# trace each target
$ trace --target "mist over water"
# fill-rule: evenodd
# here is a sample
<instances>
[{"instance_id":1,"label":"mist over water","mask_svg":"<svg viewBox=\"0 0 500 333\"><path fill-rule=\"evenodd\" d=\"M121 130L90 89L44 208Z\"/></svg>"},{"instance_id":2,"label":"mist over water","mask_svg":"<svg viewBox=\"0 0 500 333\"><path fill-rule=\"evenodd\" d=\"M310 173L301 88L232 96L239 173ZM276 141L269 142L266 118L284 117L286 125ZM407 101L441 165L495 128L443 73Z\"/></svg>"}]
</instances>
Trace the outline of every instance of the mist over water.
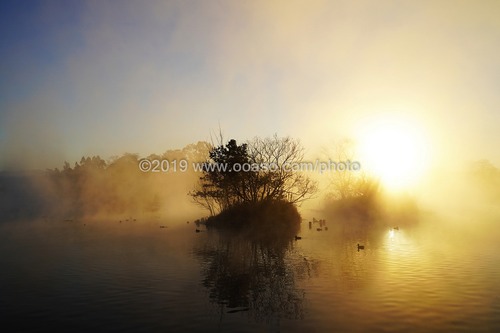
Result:
<instances>
[{"instance_id":1,"label":"mist over water","mask_svg":"<svg viewBox=\"0 0 500 333\"><path fill-rule=\"evenodd\" d=\"M25 193L38 193L43 176L38 175L35 182L26 182L25 175L7 179L16 184L6 188L23 189L18 196L11 196L11 201L21 200L34 209L31 217L2 218L0 226L0 265L4 273L0 276L1 310L4 321L33 332L65 327L74 331L223 331L327 331L336 330L350 332L376 330L395 332L443 331L488 332L500 328L500 290L497 282L500 278L499 230L498 223L500 217L494 191L471 178L452 185L462 187L462 191L442 197L435 192L436 200L418 201L418 210L401 208L409 206L386 198L385 208L375 216L378 220L370 222L355 214L340 215L319 199L299 208L303 219L298 240L286 238L269 244L245 238L240 235L209 230L194 223L203 213L183 196L190 181L179 178L180 184L155 179L152 183L170 195L159 211L143 213L138 209L106 216L101 209L76 216L57 214L38 216L34 199L26 198ZM464 188L475 194L473 198L462 194ZM64 205L53 201L57 212ZM442 188L434 187L435 191L446 192L443 181ZM141 200L141 196L133 195L134 200ZM89 201L83 207L94 207ZM39 207L47 207L47 199ZM325 220L324 226L316 221Z\"/></svg>"}]
</instances>

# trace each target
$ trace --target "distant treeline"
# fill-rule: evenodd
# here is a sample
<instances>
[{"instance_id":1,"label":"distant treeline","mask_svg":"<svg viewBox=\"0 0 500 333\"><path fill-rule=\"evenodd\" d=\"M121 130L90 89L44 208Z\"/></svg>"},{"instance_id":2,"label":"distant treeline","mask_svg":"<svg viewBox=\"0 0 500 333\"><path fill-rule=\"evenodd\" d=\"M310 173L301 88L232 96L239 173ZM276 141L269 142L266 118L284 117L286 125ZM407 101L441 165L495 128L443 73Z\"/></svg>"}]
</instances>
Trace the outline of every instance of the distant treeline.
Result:
<instances>
[{"instance_id":1,"label":"distant treeline","mask_svg":"<svg viewBox=\"0 0 500 333\"><path fill-rule=\"evenodd\" d=\"M163 213L166 206L175 207L178 211L191 203L187 194L193 187L199 176L190 167L183 171L171 169L165 172L144 172L139 169L140 157L136 154L127 153L119 157L113 157L107 161L99 156L83 157L72 165L65 161L62 168L58 168L34 172L4 173L0 175L1 217L13 219L43 216L70 219L86 216L113 215L133 216L148 214ZM202 161L207 155L207 142L199 142L177 150L169 150L162 154L154 154L145 158L150 160L187 161Z\"/></svg>"}]
</instances>

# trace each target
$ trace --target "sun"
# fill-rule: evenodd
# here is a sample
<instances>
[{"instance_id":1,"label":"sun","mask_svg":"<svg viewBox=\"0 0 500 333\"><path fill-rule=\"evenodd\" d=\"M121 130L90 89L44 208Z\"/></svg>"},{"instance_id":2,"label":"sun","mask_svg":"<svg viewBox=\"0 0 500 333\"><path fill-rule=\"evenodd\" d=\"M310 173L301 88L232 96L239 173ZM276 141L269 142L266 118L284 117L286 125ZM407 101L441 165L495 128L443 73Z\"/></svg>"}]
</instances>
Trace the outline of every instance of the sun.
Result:
<instances>
[{"instance_id":1,"label":"sun","mask_svg":"<svg viewBox=\"0 0 500 333\"><path fill-rule=\"evenodd\" d=\"M424 130L416 121L412 120L386 116L384 117L379 117L363 123L359 136L360 152L360 161L364 170L378 178L386 189L394 191L401 190L406 190L417 184L429 164L429 145Z\"/></svg>"}]
</instances>

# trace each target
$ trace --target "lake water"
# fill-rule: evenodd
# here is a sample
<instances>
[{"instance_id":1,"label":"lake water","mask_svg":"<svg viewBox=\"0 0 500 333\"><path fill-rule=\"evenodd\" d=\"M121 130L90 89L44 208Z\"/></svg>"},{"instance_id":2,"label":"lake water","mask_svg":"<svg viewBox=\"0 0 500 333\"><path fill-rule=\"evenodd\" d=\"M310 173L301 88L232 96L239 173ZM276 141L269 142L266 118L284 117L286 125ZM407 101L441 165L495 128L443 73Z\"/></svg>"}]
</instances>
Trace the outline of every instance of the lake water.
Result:
<instances>
[{"instance_id":1,"label":"lake water","mask_svg":"<svg viewBox=\"0 0 500 333\"><path fill-rule=\"evenodd\" d=\"M195 233L195 225L179 221L57 221L41 220L26 222L7 222L0 224L0 314L3 326L10 325L16 331L34 332L64 330L70 332L292 332L442 332L500 332L500 252L498 227L493 223L486 226L452 228L453 220L438 228L431 219L414 228L367 230L329 226L329 230L318 231L303 223L300 240L284 241L266 245L250 242L233 235L205 232ZM357 251L357 243L363 244L366 249Z\"/></svg>"}]
</instances>

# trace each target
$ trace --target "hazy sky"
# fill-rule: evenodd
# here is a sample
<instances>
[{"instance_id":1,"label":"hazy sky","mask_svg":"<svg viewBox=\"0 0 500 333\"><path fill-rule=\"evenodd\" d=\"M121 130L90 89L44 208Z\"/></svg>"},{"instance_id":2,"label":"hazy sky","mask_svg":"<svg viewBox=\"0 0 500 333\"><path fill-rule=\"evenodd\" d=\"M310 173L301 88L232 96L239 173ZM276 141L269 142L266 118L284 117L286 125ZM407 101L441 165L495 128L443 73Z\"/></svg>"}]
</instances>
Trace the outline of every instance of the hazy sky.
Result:
<instances>
[{"instance_id":1,"label":"hazy sky","mask_svg":"<svg viewBox=\"0 0 500 333\"><path fill-rule=\"evenodd\" d=\"M0 6L0 169L19 164L26 168L60 167L65 159L72 163L83 155L100 155L105 158L127 152L138 153L143 156L207 139L220 125L226 136L242 140L276 133L296 137L312 150L344 136L355 137L360 124L381 114L404 116L422 127L435 151L441 158L476 159L487 158L500 165L500 1L292 1L1 1Z\"/></svg>"}]
</instances>

